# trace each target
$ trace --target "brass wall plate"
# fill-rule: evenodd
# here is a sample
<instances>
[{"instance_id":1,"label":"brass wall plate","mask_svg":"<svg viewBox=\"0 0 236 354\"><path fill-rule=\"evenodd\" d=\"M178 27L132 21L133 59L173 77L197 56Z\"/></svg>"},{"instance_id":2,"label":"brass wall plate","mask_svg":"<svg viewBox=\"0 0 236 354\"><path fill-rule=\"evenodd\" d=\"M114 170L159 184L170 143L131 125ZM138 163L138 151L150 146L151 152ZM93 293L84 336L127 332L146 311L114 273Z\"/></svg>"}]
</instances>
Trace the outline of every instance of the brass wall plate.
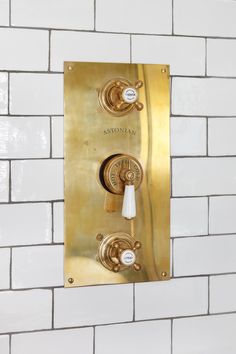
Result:
<instances>
[{"instance_id":1,"label":"brass wall plate","mask_svg":"<svg viewBox=\"0 0 236 354\"><path fill-rule=\"evenodd\" d=\"M170 96L169 89L169 65L145 64L83 63L77 62L65 62L64 67L64 122L64 139L65 203L65 287L161 280L170 279L170 162L169 137ZM122 196L107 192L102 185L99 176L100 167L103 161L110 156L118 154L127 154L133 156L141 163L143 170L143 180L136 193L137 209L137 216L131 222L121 217ZM108 235L114 233L127 233L135 236L136 240L141 242L142 247L139 251L138 261L143 266L138 273L131 268L115 273L105 268L97 259L99 243L96 238L98 234ZM123 78L132 83L142 80L144 84L139 90L139 101L144 105L141 111L134 109L122 116L111 115L99 102L99 93L103 86L113 78Z\"/></svg>"}]
</instances>

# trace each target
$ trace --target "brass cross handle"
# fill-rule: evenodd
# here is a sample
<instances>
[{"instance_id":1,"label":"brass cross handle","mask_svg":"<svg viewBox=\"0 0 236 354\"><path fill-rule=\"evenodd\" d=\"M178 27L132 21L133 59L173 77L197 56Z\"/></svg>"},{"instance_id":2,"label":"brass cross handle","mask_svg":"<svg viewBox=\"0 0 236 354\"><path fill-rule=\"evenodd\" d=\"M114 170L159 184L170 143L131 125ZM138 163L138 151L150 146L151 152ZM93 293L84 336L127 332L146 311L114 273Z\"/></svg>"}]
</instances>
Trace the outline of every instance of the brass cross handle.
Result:
<instances>
[{"instance_id":1,"label":"brass cross handle","mask_svg":"<svg viewBox=\"0 0 236 354\"><path fill-rule=\"evenodd\" d=\"M143 104L138 100L139 98L138 90L143 86L143 82L141 80L137 80L132 86L131 82L123 78L117 78L109 81L105 84L99 92L99 101L102 107L111 114L115 116L121 116L125 115L129 113L134 109L141 111L143 108Z\"/></svg>"},{"instance_id":2,"label":"brass cross handle","mask_svg":"<svg viewBox=\"0 0 236 354\"><path fill-rule=\"evenodd\" d=\"M130 235L126 233L121 232L117 232L104 236L101 234L97 234L97 240L101 242L98 251L97 259L108 269L114 272L118 272L126 269L131 266L135 271L141 271L141 265L136 262L137 258L137 252L141 247L141 242L137 241Z\"/></svg>"}]
</instances>

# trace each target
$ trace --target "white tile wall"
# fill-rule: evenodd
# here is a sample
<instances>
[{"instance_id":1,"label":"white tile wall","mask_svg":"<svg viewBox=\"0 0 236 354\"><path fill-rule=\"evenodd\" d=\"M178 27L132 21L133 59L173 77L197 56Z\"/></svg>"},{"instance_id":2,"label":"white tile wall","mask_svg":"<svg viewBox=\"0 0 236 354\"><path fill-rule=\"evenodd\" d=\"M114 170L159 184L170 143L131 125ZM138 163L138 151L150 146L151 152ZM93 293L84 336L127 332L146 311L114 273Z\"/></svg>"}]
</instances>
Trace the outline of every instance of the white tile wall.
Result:
<instances>
[{"instance_id":1,"label":"white tile wall","mask_svg":"<svg viewBox=\"0 0 236 354\"><path fill-rule=\"evenodd\" d=\"M172 30L172 11L171 0L150 0L147 7L145 2L141 0L131 0L128 2L125 0L121 0L115 3L108 0L96 0L96 29L99 31L120 32L164 34L170 34Z\"/></svg>"},{"instance_id":2,"label":"white tile wall","mask_svg":"<svg viewBox=\"0 0 236 354\"><path fill-rule=\"evenodd\" d=\"M0 147L0 158L24 158L49 157L50 151L50 123L48 117L11 117L9 116L0 118L0 132L1 136Z\"/></svg>"},{"instance_id":3,"label":"white tile wall","mask_svg":"<svg viewBox=\"0 0 236 354\"><path fill-rule=\"evenodd\" d=\"M93 332L92 328L83 328L78 329L49 331L24 334L12 335L12 343L11 345L12 349L11 354L43 354L64 354L67 352L71 354L76 354L80 353L87 354L93 354Z\"/></svg>"},{"instance_id":4,"label":"white tile wall","mask_svg":"<svg viewBox=\"0 0 236 354\"><path fill-rule=\"evenodd\" d=\"M0 71L0 114L7 114L8 110L8 74L6 73L1 73Z\"/></svg>"},{"instance_id":5,"label":"white tile wall","mask_svg":"<svg viewBox=\"0 0 236 354\"><path fill-rule=\"evenodd\" d=\"M236 56L236 40L220 39L207 39L207 74L210 76L236 76L236 70L235 66Z\"/></svg>"},{"instance_id":6,"label":"white tile wall","mask_svg":"<svg viewBox=\"0 0 236 354\"><path fill-rule=\"evenodd\" d=\"M16 161L12 161L12 200L17 201L29 201L54 200L63 199L63 160L53 159L48 159L46 160L38 160Z\"/></svg>"},{"instance_id":7,"label":"white tile wall","mask_svg":"<svg viewBox=\"0 0 236 354\"><path fill-rule=\"evenodd\" d=\"M174 320L173 327L173 354L220 354L224 353L231 354L235 354L236 350L235 328L236 324L236 314L220 316L213 316L193 318Z\"/></svg>"},{"instance_id":8,"label":"white tile wall","mask_svg":"<svg viewBox=\"0 0 236 354\"><path fill-rule=\"evenodd\" d=\"M120 62L130 62L130 39L128 35L95 33L83 33L67 31L53 31L51 38L51 70L56 71L63 71L63 61L85 61Z\"/></svg>"},{"instance_id":9,"label":"white tile wall","mask_svg":"<svg viewBox=\"0 0 236 354\"><path fill-rule=\"evenodd\" d=\"M51 286L63 286L63 246L38 246L36 247L22 247L13 249L12 258L12 288L19 288L50 287Z\"/></svg>"},{"instance_id":10,"label":"white tile wall","mask_svg":"<svg viewBox=\"0 0 236 354\"><path fill-rule=\"evenodd\" d=\"M0 64L1 69L6 70L47 70L48 68L49 38L49 31L36 31L32 30L18 29L0 28L0 45L1 49Z\"/></svg>"},{"instance_id":11,"label":"white tile wall","mask_svg":"<svg viewBox=\"0 0 236 354\"><path fill-rule=\"evenodd\" d=\"M219 118L213 119L214 118L208 120L208 151L209 155L214 156L232 155L236 155L236 141L235 136L236 122L236 118Z\"/></svg>"},{"instance_id":12,"label":"white tile wall","mask_svg":"<svg viewBox=\"0 0 236 354\"><path fill-rule=\"evenodd\" d=\"M54 320L55 328L62 327L70 327L88 325L131 321L133 314L133 288L131 283L127 285L99 286L93 287L86 287L66 289L55 289L54 298Z\"/></svg>"},{"instance_id":13,"label":"white tile wall","mask_svg":"<svg viewBox=\"0 0 236 354\"><path fill-rule=\"evenodd\" d=\"M1 26L5 26L9 25L9 0L0 0L0 24Z\"/></svg>"},{"instance_id":14,"label":"white tile wall","mask_svg":"<svg viewBox=\"0 0 236 354\"><path fill-rule=\"evenodd\" d=\"M224 235L220 236L198 237L184 239L175 239L174 244L174 275L177 276L224 273L231 272L236 272L236 259L235 255L236 241L236 235L231 235L229 236Z\"/></svg>"},{"instance_id":15,"label":"white tile wall","mask_svg":"<svg viewBox=\"0 0 236 354\"><path fill-rule=\"evenodd\" d=\"M175 279L168 281L144 283L136 284L135 289L136 289L135 298L136 302L135 313L135 319L137 320L183 316L186 316L207 313L208 307L208 280L205 276L201 278L197 278Z\"/></svg>"},{"instance_id":16,"label":"white tile wall","mask_svg":"<svg viewBox=\"0 0 236 354\"><path fill-rule=\"evenodd\" d=\"M235 216L236 204L236 196L221 196L219 197L211 197L209 204L209 231L211 234L234 233L236 233L236 220Z\"/></svg>"},{"instance_id":17,"label":"white tile wall","mask_svg":"<svg viewBox=\"0 0 236 354\"><path fill-rule=\"evenodd\" d=\"M207 198L179 198L171 200L171 237L187 236L206 235L208 232L208 202Z\"/></svg>"},{"instance_id":18,"label":"white tile wall","mask_svg":"<svg viewBox=\"0 0 236 354\"><path fill-rule=\"evenodd\" d=\"M10 110L11 114L18 115L47 115L54 114L56 115L63 114L63 74L48 74L14 73L10 75L10 97L11 95Z\"/></svg>"},{"instance_id":19,"label":"white tile wall","mask_svg":"<svg viewBox=\"0 0 236 354\"><path fill-rule=\"evenodd\" d=\"M148 354L157 354L155 353L167 354L171 353L170 343L171 329L171 325L169 320L162 321L153 321L107 326L106 327L100 326L96 328L95 339L96 354L110 354L112 348L113 354L142 354L148 351Z\"/></svg>"},{"instance_id":20,"label":"white tile wall","mask_svg":"<svg viewBox=\"0 0 236 354\"><path fill-rule=\"evenodd\" d=\"M0 161L0 202L4 202L8 201L9 197L9 163L6 161Z\"/></svg>"},{"instance_id":21,"label":"white tile wall","mask_svg":"<svg viewBox=\"0 0 236 354\"><path fill-rule=\"evenodd\" d=\"M41 329L47 329L51 328L52 306L52 294L51 290L28 290L26 291L12 291L0 292L0 333L14 332Z\"/></svg>"},{"instance_id":22,"label":"white tile wall","mask_svg":"<svg viewBox=\"0 0 236 354\"><path fill-rule=\"evenodd\" d=\"M40 27L60 28L75 29L93 29L94 16L93 9L94 4L93 0L80 1L76 0L60 0L60 3L56 0L12 0L11 6L12 14L12 24L15 26Z\"/></svg>"},{"instance_id":23,"label":"white tile wall","mask_svg":"<svg viewBox=\"0 0 236 354\"><path fill-rule=\"evenodd\" d=\"M0 205L0 246L5 246L24 245L31 244L50 243L52 239L52 233L51 208L50 204L42 203L36 204L38 203L20 204Z\"/></svg>"},{"instance_id":24,"label":"white tile wall","mask_svg":"<svg viewBox=\"0 0 236 354\"><path fill-rule=\"evenodd\" d=\"M235 103L236 97L236 79L210 78L174 78L172 88L172 114L182 115L225 116L232 116L236 115L236 107Z\"/></svg>"},{"instance_id":25,"label":"white tile wall","mask_svg":"<svg viewBox=\"0 0 236 354\"><path fill-rule=\"evenodd\" d=\"M206 155L206 147L207 143L206 130L206 118L187 118L181 117L175 118L171 117L171 156L183 156Z\"/></svg>"},{"instance_id":26,"label":"white tile wall","mask_svg":"<svg viewBox=\"0 0 236 354\"><path fill-rule=\"evenodd\" d=\"M0 0L0 204L0 328L0 354L64 354L66 350L71 353L95 354L142 354L147 351L151 354L236 354L235 328L236 320L235 315L216 315L214 313L235 311L236 237L235 209L236 173L235 119L236 115L236 46L236 0L121 0L117 2L106 0ZM173 238L173 274L178 277L170 281L136 284L136 295L132 284L63 289L62 246L48 243L63 243L63 64L64 60L79 61L169 63L172 76L170 88L172 95L172 155L178 158L173 158L173 197L171 203L171 234ZM182 316L192 317L174 322L172 343L171 321L162 319ZM210 273L210 293L206 285ZM210 214L208 215L208 195L210 195ZM11 349L9 339L7 333L11 334ZM89 326L90 328L67 328ZM207 314L209 304L211 314Z\"/></svg>"},{"instance_id":27,"label":"white tile wall","mask_svg":"<svg viewBox=\"0 0 236 354\"><path fill-rule=\"evenodd\" d=\"M59 242L64 242L64 203L60 202L56 202L58 203L54 203L53 207L54 215L53 213L54 221L54 231L53 238L54 242L58 243Z\"/></svg>"},{"instance_id":28,"label":"white tile wall","mask_svg":"<svg viewBox=\"0 0 236 354\"><path fill-rule=\"evenodd\" d=\"M210 313L219 312L223 312L236 311L236 274L231 274L233 275L215 276L210 277Z\"/></svg>"},{"instance_id":29,"label":"white tile wall","mask_svg":"<svg viewBox=\"0 0 236 354\"><path fill-rule=\"evenodd\" d=\"M0 289L8 289L10 285L10 249L6 248L2 249L0 249Z\"/></svg>"},{"instance_id":30,"label":"white tile wall","mask_svg":"<svg viewBox=\"0 0 236 354\"><path fill-rule=\"evenodd\" d=\"M173 170L173 196L195 196L219 194L236 194L236 157L232 158L197 158L174 159L172 164Z\"/></svg>"},{"instance_id":31,"label":"white tile wall","mask_svg":"<svg viewBox=\"0 0 236 354\"><path fill-rule=\"evenodd\" d=\"M60 158L64 156L64 147L63 143L64 135L63 126L64 122L63 117L52 117L52 157L56 157Z\"/></svg>"},{"instance_id":32,"label":"white tile wall","mask_svg":"<svg viewBox=\"0 0 236 354\"><path fill-rule=\"evenodd\" d=\"M206 36L236 37L236 24L235 20L236 12L236 5L235 1L229 0L174 0L174 33L177 34L191 35Z\"/></svg>"},{"instance_id":33,"label":"white tile wall","mask_svg":"<svg viewBox=\"0 0 236 354\"><path fill-rule=\"evenodd\" d=\"M5 335L1 335L3 336L0 336L0 346L1 354L9 354L9 336Z\"/></svg>"},{"instance_id":34,"label":"white tile wall","mask_svg":"<svg viewBox=\"0 0 236 354\"><path fill-rule=\"evenodd\" d=\"M172 75L205 75L205 40L200 38L175 37L167 36L146 36L138 35L136 36L132 36L132 61L135 63L161 63L170 65L170 71Z\"/></svg>"}]
</instances>

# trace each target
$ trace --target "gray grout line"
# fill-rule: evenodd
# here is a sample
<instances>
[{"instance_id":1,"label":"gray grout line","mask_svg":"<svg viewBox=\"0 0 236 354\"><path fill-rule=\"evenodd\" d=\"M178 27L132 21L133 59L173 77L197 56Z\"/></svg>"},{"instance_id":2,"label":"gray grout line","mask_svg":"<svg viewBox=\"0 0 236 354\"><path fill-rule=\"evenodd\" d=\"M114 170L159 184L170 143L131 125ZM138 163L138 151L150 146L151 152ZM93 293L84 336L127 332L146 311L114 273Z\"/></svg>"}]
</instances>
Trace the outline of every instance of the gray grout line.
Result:
<instances>
[{"instance_id":1,"label":"gray grout line","mask_svg":"<svg viewBox=\"0 0 236 354\"><path fill-rule=\"evenodd\" d=\"M206 154L208 158L209 156L209 121L207 116L206 118Z\"/></svg>"},{"instance_id":2,"label":"gray grout line","mask_svg":"<svg viewBox=\"0 0 236 354\"><path fill-rule=\"evenodd\" d=\"M208 276L208 306L207 313L210 314L210 276Z\"/></svg>"},{"instance_id":3,"label":"gray grout line","mask_svg":"<svg viewBox=\"0 0 236 354\"><path fill-rule=\"evenodd\" d=\"M13 353L12 352L12 336L13 335L9 334L9 354Z\"/></svg>"},{"instance_id":4,"label":"gray grout line","mask_svg":"<svg viewBox=\"0 0 236 354\"><path fill-rule=\"evenodd\" d=\"M207 206L208 204L207 213L207 222L208 220L207 225L207 231L209 236L210 234L210 199L211 198L207 197Z\"/></svg>"},{"instance_id":5,"label":"gray grout line","mask_svg":"<svg viewBox=\"0 0 236 354\"><path fill-rule=\"evenodd\" d=\"M9 269L10 267L9 271L10 281L9 280L10 285L9 283L9 288L12 289L12 247L10 247L10 265Z\"/></svg>"},{"instance_id":6,"label":"gray grout line","mask_svg":"<svg viewBox=\"0 0 236 354\"><path fill-rule=\"evenodd\" d=\"M7 94L8 95L7 100L8 98L7 106L7 110L8 114L6 115L10 115L10 74L8 71L7 79L8 79Z\"/></svg>"},{"instance_id":7,"label":"gray grout line","mask_svg":"<svg viewBox=\"0 0 236 354\"><path fill-rule=\"evenodd\" d=\"M50 115L49 120L49 126L50 142L50 147L49 158L53 158L52 153L52 146L53 142L52 139L53 141L52 136L53 133L52 128L53 130L52 125L52 118Z\"/></svg>"},{"instance_id":8,"label":"gray grout line","mask_svg":"<svg viewBox=\"0 0 236 354\"><path fill-rule=\"evenodd\" d=\"M48 37L48 72L50 72L51 66L51 30L49 30Z\"/></svg>"},{"instance_id":9,"label":"gray grout line","mask_svg":"<svg viewBox=\"0 0 236 354\"><path fill-rule=\"evenodd\" d=\"M137 36L142 36L144 35L148 37L149 36L160 37L184 37L189 38L212 39L225 40L223 39L235 41L236 40L235 36L231 37L223 36L198 35L193 34L163 33L155 33L137 32L133 32L111 31L103 31L101 30L97 31L96 29L96 33L104 34L117 35L129 35L131 34ZM8 26L0 25L0 28L5 29L10 29L8 28L15 29L41 30L48 30L61 32L62 31L68 32L87 33L93 33L95 32L94 28L92 29L76 29L64 28L46 27L18 26Z\"/></svg>"},{"instance_id":10,"label":"gray grout line","mask_svg":"<svg viewBox=\"0 0 236 354\"><path fill-rule=\"evenodd\" d=\"M171 266L171 278L174 278L174 238L170 238L171 246L172 246L171 253L172 251L171 256L171 263L172 261Z\"/></svg>"},{"instance_id":11,"label":"gray grout line","mask_svg":"<svg viewBox=\"0 0 236 354\"><path fill-rule=\"evenodd\" d=\"M104 323L93 325L74 326L62 327L57 327L53 329L47 328L43 329L31 330L22 331L10 332L6 332L0 334L2 335L14 335L35 333L39 333L51 331L57 331L70 330L84 328L105 327L117 325L131 325L135 323L141 323L157 321L164 321L169 320L171 323L171 320L175 320L190 319L204 317L216 317L216 316L220 317L226 315L236 315L236 311L230 311L228 312L221 312L206 314L208 313L203 313L186 316L167 317L157 318L153 318L136 320L135 322L131 321L116 322Z\"/></svg>"},{"instance_id":12,"label":"gray grout line","mask_svg":"<svg viewBox=\"0 0 236 354\"><path fill-rule=\"evenodd\" d=\"M93 354L95 354L96 349L95 346L95 338L96 340L95 336L96 336L95 326L93 326Z\"/></svg>"}]
</instances>

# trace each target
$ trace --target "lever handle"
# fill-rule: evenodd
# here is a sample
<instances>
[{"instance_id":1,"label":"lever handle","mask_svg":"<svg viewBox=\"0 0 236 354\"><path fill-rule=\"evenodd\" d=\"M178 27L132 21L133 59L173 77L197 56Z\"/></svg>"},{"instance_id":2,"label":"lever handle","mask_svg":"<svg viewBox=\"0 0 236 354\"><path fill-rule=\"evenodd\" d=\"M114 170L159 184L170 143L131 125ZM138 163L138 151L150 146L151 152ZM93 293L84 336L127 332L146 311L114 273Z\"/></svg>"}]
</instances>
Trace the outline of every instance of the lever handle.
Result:
<instances>
[{"instance_id":1,"label":"lever handle","mask_svg":"<svg viewBox=\"0 0 236 354\"><path fill-rule=\"evenodd\" d=\"M133 219L135 216L136 218L136 208L135 193L135 189L133 184L129 185L126 184L125 187L123 202L122 211L122 216L126 218L127 219Z\"/></svg>"}]
</instances>

